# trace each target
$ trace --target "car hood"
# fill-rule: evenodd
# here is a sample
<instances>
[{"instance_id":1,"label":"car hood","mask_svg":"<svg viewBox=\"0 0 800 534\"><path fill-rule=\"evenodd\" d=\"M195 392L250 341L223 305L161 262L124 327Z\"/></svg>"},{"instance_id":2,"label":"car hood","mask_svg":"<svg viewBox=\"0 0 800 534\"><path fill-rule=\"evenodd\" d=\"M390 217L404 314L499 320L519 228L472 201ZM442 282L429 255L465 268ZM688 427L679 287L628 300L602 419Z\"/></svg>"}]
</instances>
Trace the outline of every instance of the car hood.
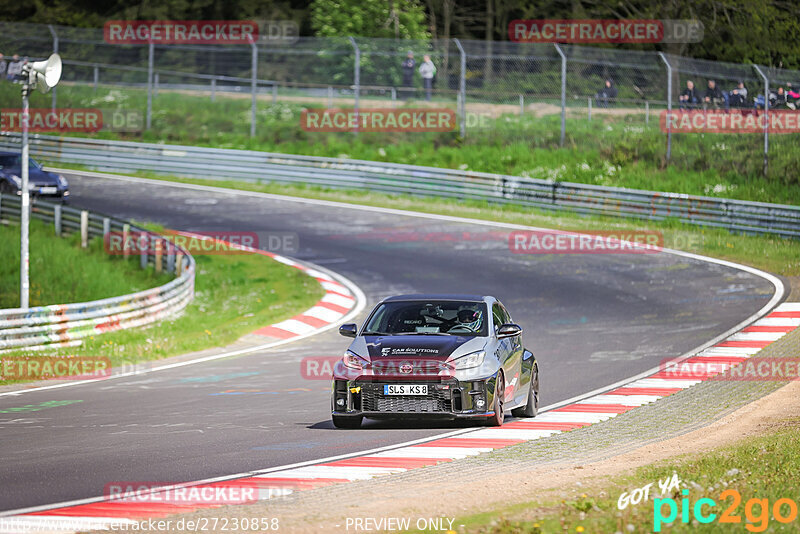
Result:
<instances>
[{"instance_id":1,"label":"car hood","mask_svg":"<svg viewBox=\"0 0 800 534\"><path fill-rule=\"evenodd\" d=\"M58 184L57 177L55 174L39 169L29 168L29 183L34 185L43 186L54 186ZM22 172L20 168L4 168L0 173L7 176L14 175L20 177Z\"/></svg>"},{"instance_id":2,"label":"car hood","mask_svg":"<svg viewBox=\"0 0 800 534\"><path fill-rule=\"evenodd\" d=\"M367 354L373 362L382 358L402 358L406 359L421 358L428 360L436 360L445 361L461 347L476 345L478 351L483 345L483 341L479 338L471 336L406 335L400 336L364 336Z\"/></svg>"}]
</instances>

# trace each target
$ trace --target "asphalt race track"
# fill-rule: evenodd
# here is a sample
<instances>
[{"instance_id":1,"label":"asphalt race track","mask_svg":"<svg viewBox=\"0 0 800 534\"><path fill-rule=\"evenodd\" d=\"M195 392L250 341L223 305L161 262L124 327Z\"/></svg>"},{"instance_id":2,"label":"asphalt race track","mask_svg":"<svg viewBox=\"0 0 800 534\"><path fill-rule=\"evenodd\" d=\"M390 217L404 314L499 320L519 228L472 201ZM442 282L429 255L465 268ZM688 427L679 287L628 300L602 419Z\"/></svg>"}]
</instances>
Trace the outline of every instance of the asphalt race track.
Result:
<instances>
[{"instance_id":1,"label":"asphalt race track","mask_svg":"<svg viewBox=\"0 0 800 534\"><path fill-rule=\"evenodd\" d=\"M368 308L385 295L420 292L493 294L502 300L524 330L525 345L536 353L541 369L542 404L548 405L618 381L657 366L662 359L678 356L716 337L763 307L773 294L773 286L761 277L727 267L665 253L556 255L511 254L507 241L508 231L480 225L318 205L229 193L211 193L167 186L68 176L73 192L72 205L188 231L295 232L299 239L299 252L286 254L330 268L358 284L368 297ZM1 511L103 495L104 485L116 481L189 481L364 450L454 430L453 424L420 425L367 422L360 431L335 430L329 421L329 382L303 379L299 371L302 357L339 355L349 343L333 331L260 353L125 378L0 398ZM50 401L78 401L37 411L2 413L4 409Z\"/></svg>"}]
</instances>

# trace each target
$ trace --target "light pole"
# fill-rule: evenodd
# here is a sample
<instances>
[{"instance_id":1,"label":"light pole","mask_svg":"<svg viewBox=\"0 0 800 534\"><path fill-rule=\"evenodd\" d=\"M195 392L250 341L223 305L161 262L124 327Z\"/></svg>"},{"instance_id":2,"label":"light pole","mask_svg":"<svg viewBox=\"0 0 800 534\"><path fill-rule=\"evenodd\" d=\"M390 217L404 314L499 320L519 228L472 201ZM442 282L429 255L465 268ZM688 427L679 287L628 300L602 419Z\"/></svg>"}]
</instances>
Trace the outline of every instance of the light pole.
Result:
<instances>
[{"instance_id":1,"label":"light pole","mask_svg":"<svg viewBox=\"0 0 800 534\"><path fill-rule=\"evenodd\" d=\"M29 180L29 145L28 140L29 118L29 94L32 89L37 88L43 93L47 92L59 82L61 76L62 64L59 54L52 54L48 60L26 64L23 68L24 78L22 82L22 112L21 185L21 207L20 272L20 307L24 309L29 308L29 235L30 197L28 184Z\"/></svg>"}]
</instances>

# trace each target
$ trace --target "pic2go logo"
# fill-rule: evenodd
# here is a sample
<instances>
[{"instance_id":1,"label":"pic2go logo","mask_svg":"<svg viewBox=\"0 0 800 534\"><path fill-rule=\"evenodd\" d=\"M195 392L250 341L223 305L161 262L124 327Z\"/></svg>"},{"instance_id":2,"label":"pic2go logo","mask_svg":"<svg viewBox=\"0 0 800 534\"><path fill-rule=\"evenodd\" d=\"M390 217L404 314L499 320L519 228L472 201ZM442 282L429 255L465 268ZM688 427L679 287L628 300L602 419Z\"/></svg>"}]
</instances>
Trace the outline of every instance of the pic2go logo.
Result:
<instances>
[{"instance_id":1,"label":"pic2go logo","mask_svg":"<svg viewBox=\"0 0 800 534\"><path fill-rule=\"evenodd\" d=\"M724 501L730 498L732 502L718 517L708 509L717 507L717 502L710 498L700 498L691 506L688 498L689 490L685 489L681 492L684 497L680 502L680 510L676 500L672 498L654 498L654 509L653 528L654 532L661 532L662 525L671 523L678 519L679 511L681 523L689 524L691 511L694 520L704 524L713 523L716 519L718 523L740 524L743 518L735 513L742 500L738 491L730 489L720 493L719 500ZM769 527L770 507L769 499L763 498L751 498L745 504L744 510L747 523L744 527L751 532L763 532ZM788 498L782 498L775 501L771 508L772 518L781 523L786 524L795 520L798 515L798 507L796 502ZM663 515L667 507L667 516Z\"/></svg>"}]
</instances>

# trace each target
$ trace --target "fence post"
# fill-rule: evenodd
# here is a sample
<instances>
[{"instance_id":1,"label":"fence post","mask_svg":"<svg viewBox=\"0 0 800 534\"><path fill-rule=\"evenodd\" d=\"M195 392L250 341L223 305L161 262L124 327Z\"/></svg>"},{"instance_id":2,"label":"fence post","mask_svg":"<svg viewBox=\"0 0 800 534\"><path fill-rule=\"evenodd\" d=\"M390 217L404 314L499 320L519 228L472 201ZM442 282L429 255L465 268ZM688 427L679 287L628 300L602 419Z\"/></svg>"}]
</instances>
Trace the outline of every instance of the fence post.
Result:
<instances>
[{"instance_id":1,"label":"fence post","mask_svg":"<svg viewBox=\"0 0 800 534\"><path fill-rule=\"evenodd\" d=\"M179 252L176 253L175 262L176 267L175 272L176 276L180 276L182 274L183 268L183 253Z\"/></svg>"},{"instance_id":2,"label":"fence post","mask_svg":"<svg viewBox=\"0 0 800 534\"><path fill-rule=\"evenodd\" d=\"M167 240L165 244L166 244L167 248L167 272L171 273L175 272L175 248L173 243Z\"/></svg>"},{"instance_id":3,"label":"fence post","mask_svg":"<svg viewBox=\"0 0 800 534\"><path fill-rule=\"evenodd\" d=\"M459 92L460 98L458 102L459 106L458 112L460 119L460 134L463 139L466 133L466 54L458 38L453 40L459 50L460 60Z\"/></svg>"},{"instance_id":4,"label":"fence post","mask_svg":"<svg viewBox=\"0 0 800 534\"><path fill-rule=\"evenodd\" d=\"M658 52L659 56L665 65L667 70L667 115L671 114L672 106L672 68L667 58L662 52ZM667 120L667 142L666 161L668 165L671 158L671 144L672 138L671 121Z\"/></svg>"},{"instance_id":5,"label":"fence post","mask_svg":"<svg viewBox=\"0 0 800 534\"><path fill-rule=\"evenodd\" d=\"M358 116L360 95L360 66L361 52L354 38L351 35L349 38L350 42L354 49L355 54L354 67L354 108L356 123L357 125L359 120ZM358 134L358 130L357 126L353 133Z\"/></svg>"},{"instance_id":6,"label":"fence post","mask_svg":"<svg viewBox=\"0 0 800 534\"><path fill-rule=\"evenodd\" d=\"M152 41L148 44L148 62L147 85L147 99L146 122L146 129L151 129L152 111L152 95L153 75L154 53L154 45Z\"/></svg>"},{"instance_id":7,"label":"fence post","mask_svg":"<svg viewBox=\"0 0 800 534\"><path fill-rule=\"evenodd\" d=\"M93 72L93 77L94 91L96 92L98 88L99 80L99 67L96 65L94 65Z\"/></svg>"},{"instance_id":8,"label":"fence post","mask_svg":"<svg viewBox=\"0 0 800 534\"><path fill-rule=\"evenodd\" d=\"M154 86L153 95L155 99L158 96L159 84L159 73L155 71L154 76Z\"/></svg>"},{"instance_id":9,"label":"fence post","mask_svg":"<svg viewBox=\"0 0 800 534\"><path fill-rule=\"evenodd\" d=\"M216 88L216 78L212 76L211 83L211 102L215 102Z\"/></svg>"},{"instance_id":10,"label":"fence post","mask_svg":"<svg viewBox=\"0 0 800 534\"><path fill-rule=\"evenodd\" d=\"M524 115L524 95L520 93L519 98L520 114L521 116Z\"/></svg>"},{"instance_id":11,"label":"fence post","mask_svg":"<svg viewBox=\"0 0 800 534\"><path fill-rule=\"evenodd\" d=\"M49 30L53 38L53 53L55 54L59 52L59 39L53 25L48 25ZM53 87L52 92L51 110L54 114L57 106L57 87Z\"/></svg>"},{"instance_id":12,"label":"fence post","mask_svg":"<svg viewBox=\"0 0 800 534\"><path fill-rule=\"evenodd\" d=\"M649 105L649 101L645 101L646 121L646 126L649 125L649 120L650 112Z\"/></svg>"},{"instance_id":13,"label":"fence post","mask_svg":"<svg viewBox=\"0 0 800 534\"><path fill-rule=\"evenodd\" d=\"M588 122L591 122L592 118L592 97L587 97L588 111Z\"/></svg>"},{"instance_id":14,"label":"fence post","mask_svg":"<svg viewBox=\"0 0 800 534\"><path fill-rule=\"evenodd\" d=\"M556 43L553 44L561 58L561 129L560 146L563 147L565 139L566 94L566 79L567 59L560 46Z\"/></svg>"},{"instance_id":15,"label":"fence post","mask_svg":"<svg viewBox=\"0 0 800 534\"><path fill-rule=\"evenodd\" d=\"M140 252L140 266L143 270L147 268L150 244L151 242L151 237L149 234L142 232L137 241L142 245Z\"/></svg>"},{"instance_id":16,"label":"fence post","mask_svg":"<svg viewBox=\"0 0 800 534\"><path fill-rule=\"evenodd\" d=\"M110 240L110 220L108 217L104 217L103 220L103 234L104 244L108 240Z\"/></svg>"},{"instance_id":17,"label":"fence post","mask_svg":"<svg viewBox=\"0 0 800 534\"><path fill-rule=\"evenodd\" d=\"M127 224L123 224L122 237L122 249L123 257L126 258L129 256L129 249L128 244L130 228L130 225L126 223Z\"/></svg>"},{"instance_id":18,"label":"fence post","mask_svg":"<svg viewBox=\"0 0 800 534\"><path fill-rule=\"evenodd\" d=\"M162 246L162 239L158 238L154 238L155 246L154 258L155 272L157 273L161 273L163 269L162 268L162 259L163 255Z\"/></svg>"},{"instance_id":19,"label":"fence post","mask_svg":"<svg viewBox=\"0 0 800 534\"><path fill-rule=\"evenodd\" d=\"M55 235L60 237L62 233L62 205L56 204L54 207L54 229Z\"/></svg>"},{"instance_id":20,"label":"fence post","mask_svg":"<svg viewBox=\"0 0 800 534\"><path fill-rule=\"evenodd\" d=\"M257 73L258 51L256 44L251 36L250 41L252 51L251 56L251 114L250 137L255 137L256 131L256 102L257 80Z\"/></svg>"},{"instance_id":21,"label":"fence post","mask_svg":"<svg viewBox=\"0 0 800 534\"><path fill-rule=\"evenodd\" d=\"M275 104L277 103L278 87L277 83L273 83L272 88L272 103Z\"/></svg>"},{"instance_id":22,"label":"fence post","mask_svg":"<svg viewBox=\"0 0 800 534\"><path fill-rule=\"evenodd\" d=\"M396 108L397 93L395 87L391 87L391 93L392 107L395 108Z\"/></svg>"},{"instance_id":23,"label":"fence post","mask_svg":"<svg viewBox=\"0 0 800 534\"><path fill-rule=\"evenodd\" d=\"M329 109L333 107L333 88L332 86L328 86L328 106L327 106Z\"/></svg>"},{"instance_id":24,"label":"fence post","mask_svg":"<svg viewBox=\"0 0 800 534\"><path fill-rule=\"evenodd\" d=\"M769 138L768 134L769 116L769 79L763 72L758 65L752 65L764 82L764 111L765 115L764 140L763 174L766 178L768 169L768 160Z\"/></svg>"},{"instance_id":25,"label":"fence post","mask_svg":"<svg viewBox=\"0 0 800 534\"><path fill-rule=\"evenodd\" d=\"M88 248L88 220L89 212L85 210L82 210L80 216L80 224L81 248Z\"/></svg>"}]
</instances>

